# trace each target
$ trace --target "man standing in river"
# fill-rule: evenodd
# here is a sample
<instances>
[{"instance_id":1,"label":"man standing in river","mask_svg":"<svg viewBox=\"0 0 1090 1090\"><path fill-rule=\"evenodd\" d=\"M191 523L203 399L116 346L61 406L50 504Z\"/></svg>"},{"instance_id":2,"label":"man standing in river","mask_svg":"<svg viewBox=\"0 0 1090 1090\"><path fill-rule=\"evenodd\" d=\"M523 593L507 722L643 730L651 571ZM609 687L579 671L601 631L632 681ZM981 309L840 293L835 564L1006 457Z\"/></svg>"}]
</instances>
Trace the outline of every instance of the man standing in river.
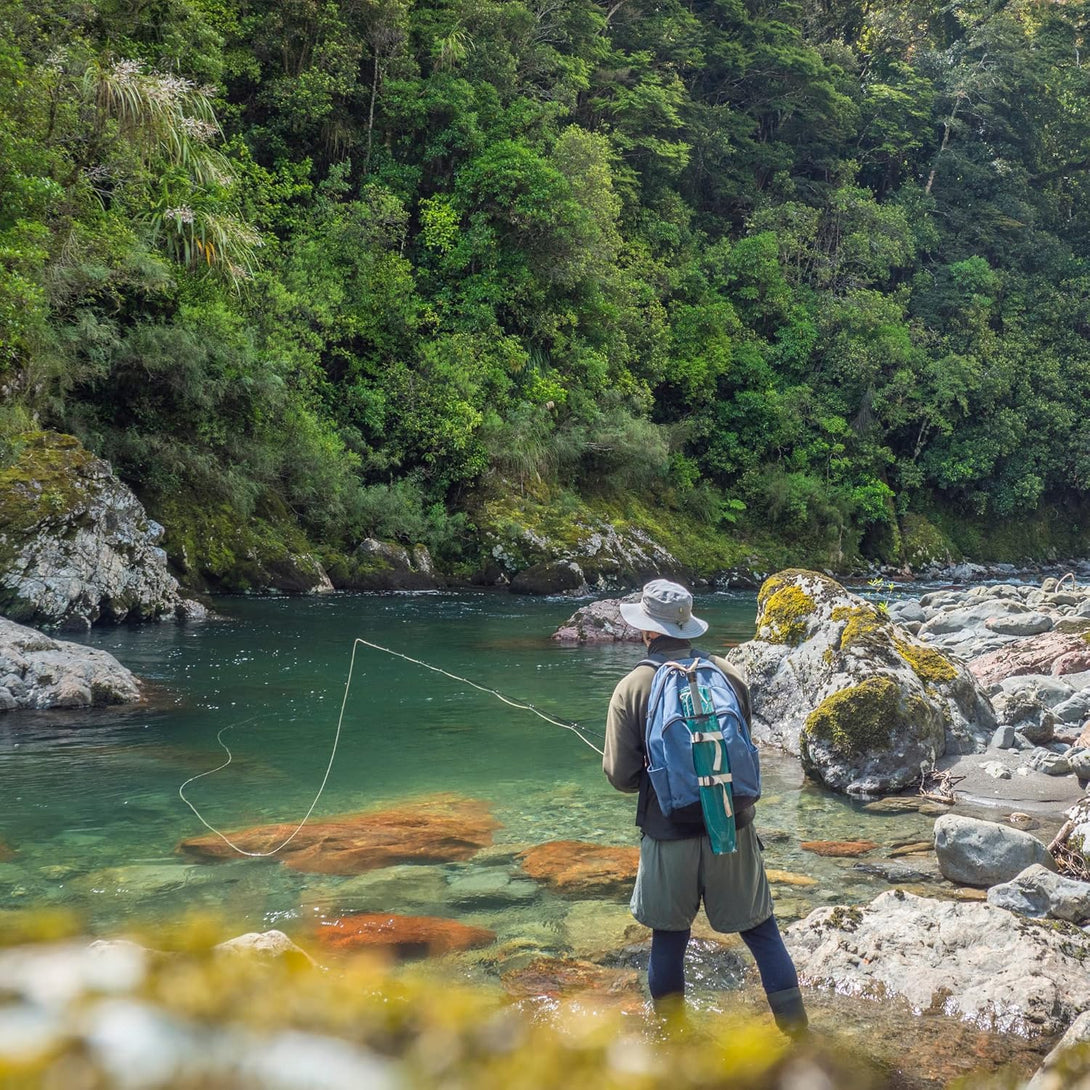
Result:
<instances>
[{"instance_id":1,"label":"man standing in river","mask_svg":"<svg viewBox=\"0 0 1090 1090\"><path fill-rule=\"evenodd\" d=\"M656 667L642 662L620 681L613 692L608 711L603 768L610 783L619 791L639 794L636 821L641 830L640 862L630 908L636 920L653 930L647 983L655 1004L679 1002L684 992L684 955L701 899L712 927L719 932L738 932L754 956L777 1026L794 1037L806 1032L807 1020L796 971L778 929L757 835L753 825L754 805L739 808L735 815L737 847L733 853L714 855L699 805L666 816L660 807L646 769L645 742L649 698ZM681 585L660 579L645 584L639 603L621 603L620 612L627 624L641 631L648 653L672 659L692 657L691 639L706 633L708 624L692 614L692 595ZM749 689L735 669L722 658L705 655L727 676L748 724L751 710Z\"/></svg>"}]
</instances>

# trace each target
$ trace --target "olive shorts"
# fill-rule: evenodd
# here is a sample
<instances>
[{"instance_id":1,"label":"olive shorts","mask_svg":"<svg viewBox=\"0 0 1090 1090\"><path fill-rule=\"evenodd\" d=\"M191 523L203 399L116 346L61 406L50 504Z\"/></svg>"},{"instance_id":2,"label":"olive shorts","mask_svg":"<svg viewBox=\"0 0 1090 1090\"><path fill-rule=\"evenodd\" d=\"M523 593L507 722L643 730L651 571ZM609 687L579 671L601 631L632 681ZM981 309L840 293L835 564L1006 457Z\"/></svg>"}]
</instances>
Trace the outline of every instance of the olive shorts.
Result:
<instances>
[{"instance_id":1,"label":"olive shorts","mask_svg":"<svg viewBox=\"0 0 1090 1090\"><path fill-rule=\"evenodd\" d=\"M690 927L703 900L706 914L713 929L724 933L746 931L760 924L773 913L772 897L764 869L760 844L754 825L750 824L737 834L737 851L729 854L715 855L707 836L675 840L657 840L644 834L641 841L639 866L630 906L633 915L641 924L656 930L682 931Z\"/></svg>"}]
</instances>

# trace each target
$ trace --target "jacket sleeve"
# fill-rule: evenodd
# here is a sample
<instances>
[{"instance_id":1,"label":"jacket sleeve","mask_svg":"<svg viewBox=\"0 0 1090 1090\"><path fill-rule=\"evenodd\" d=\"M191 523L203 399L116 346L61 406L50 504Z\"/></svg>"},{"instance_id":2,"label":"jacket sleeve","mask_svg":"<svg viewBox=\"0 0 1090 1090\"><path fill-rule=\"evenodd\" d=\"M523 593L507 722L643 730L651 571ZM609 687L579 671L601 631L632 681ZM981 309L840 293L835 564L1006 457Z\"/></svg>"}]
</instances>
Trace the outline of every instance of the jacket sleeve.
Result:
<instances>
[{"instance_id":1,"label":"jacket sleeve","mask_svg":"<svg viewBox=\"0 0 1090 1090\"><path fill-rule=\"evenodd\" d=\"M643 719L644 711L641 707L640 694L628 678L624 678L616 687L610 701L607 717L603 763L603 771L613 787L622 792L633 793L638 791L644 767Z\"/></svg>"}]
</instances>

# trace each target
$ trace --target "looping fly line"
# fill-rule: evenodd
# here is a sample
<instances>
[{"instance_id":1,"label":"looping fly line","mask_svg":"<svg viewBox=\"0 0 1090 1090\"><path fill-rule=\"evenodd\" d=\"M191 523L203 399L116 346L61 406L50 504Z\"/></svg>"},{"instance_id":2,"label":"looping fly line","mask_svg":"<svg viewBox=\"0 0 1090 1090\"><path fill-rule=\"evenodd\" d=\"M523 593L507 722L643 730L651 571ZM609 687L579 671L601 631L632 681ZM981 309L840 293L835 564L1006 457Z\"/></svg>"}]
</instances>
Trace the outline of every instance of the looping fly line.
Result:
<instances>
[{"instance_id":1,"label":"looping fly line","mask_svg":"<svg viewBox=\"0 0 1090 1090\"><path fill-rule=\"evenodd\" d=\"M239 846L206 820L197 808L185 795L185 788L194 782L224 769L233 762L233 754L221 737L226 731L253 721L257 716L223 728L217 734L217 740L227 755L227 760L218 766L189 778L178 789L179 796L193 812L200 822L238 854L253 858L261 858L275 855L294 839L308 821L325 789L330 775L340 740L345 712L352 681L357 649L361 645L380 651L437 673L495 697L511 707L530 712L550 724L572 732L586 745L602 756L603 751L585 736L577 723L567 723L545 713L528 703L511 698L498 691L433 665L358 637L353 642L348 673L330 755L320 786L305 815L289 835L277 846L267 851L249 851Z\"/></svg>"}]
</instances>

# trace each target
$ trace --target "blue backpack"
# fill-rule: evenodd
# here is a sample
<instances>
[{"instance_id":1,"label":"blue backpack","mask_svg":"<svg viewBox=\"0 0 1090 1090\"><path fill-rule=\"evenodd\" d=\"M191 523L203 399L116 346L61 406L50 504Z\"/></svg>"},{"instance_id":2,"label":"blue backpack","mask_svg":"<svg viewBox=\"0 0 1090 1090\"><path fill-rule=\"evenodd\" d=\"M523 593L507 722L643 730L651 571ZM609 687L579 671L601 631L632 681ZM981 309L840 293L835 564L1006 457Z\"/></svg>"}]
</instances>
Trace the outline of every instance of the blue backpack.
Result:
<instances>
[{"instance_id":1,"label":"blue backpack","mask_svg":"<svg viewBox=\"0 0 1090 1090\"><path fill-rule=\"evenodd\" d=\"M666 817L699 801L714 853L718 855L735 851L735 809L754 803L761 795L759 754L752 742L737 694L725 673L695 648L692 654L676 661L663 655L650 656L641 663L657 667L648 703L645 740L649 776L660 806Z\"/></svg>"}]
</instances>

